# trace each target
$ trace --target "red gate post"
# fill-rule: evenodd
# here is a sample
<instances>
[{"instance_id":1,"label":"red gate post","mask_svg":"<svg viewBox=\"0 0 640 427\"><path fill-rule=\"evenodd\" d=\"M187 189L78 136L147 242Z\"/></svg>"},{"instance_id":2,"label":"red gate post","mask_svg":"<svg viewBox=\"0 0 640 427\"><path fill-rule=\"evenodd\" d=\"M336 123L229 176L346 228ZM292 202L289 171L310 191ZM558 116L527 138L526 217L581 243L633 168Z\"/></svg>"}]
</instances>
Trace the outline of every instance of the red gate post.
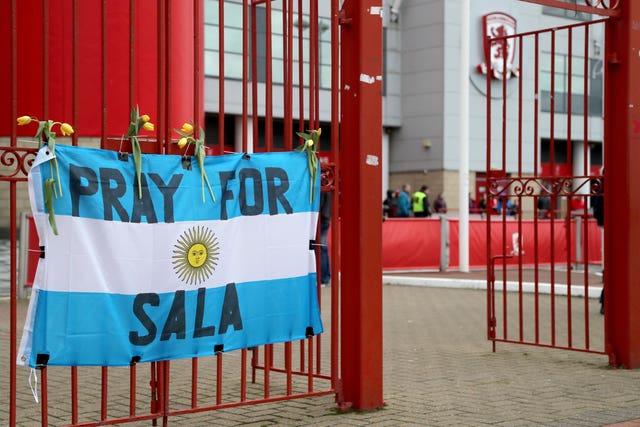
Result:
<instances>
[{"instance_id":1,"label":"red gate post","mask_svg":"<svg viewBox=\"0 0 640 427\"><path fill-rule=\"evenodd\" d=\"M640 270L637 266L637 255L640 251L640 170L637 166L637 160L640 156L640 82L637 78L640 73L638 54L640 47L640 28L636 25L640 18L640 2L623 0L620 4L621 12L618 18L611 18L606 26L605 41L606 66L605 79L605 209L605 322L606 350L609 355L611 365L629 368L640 368Z\"/></svg>"},{"instance_id":2,"label":"red gate post","mask_svg":"<svg viewBox=\"0 0 640 427\"><path fill-rule=\"evenodd\" d=\"M382 230L381 199L382 91L381 81L382 67L382 9L380 0L346 0L341 11L341 123L340 144L342 187L340 198L341 208L341 301L341 375L343 382L344 402L356 409L374 409L383 405L382 390L382 259L381 242Z\"/></svg>"}]
</instances>

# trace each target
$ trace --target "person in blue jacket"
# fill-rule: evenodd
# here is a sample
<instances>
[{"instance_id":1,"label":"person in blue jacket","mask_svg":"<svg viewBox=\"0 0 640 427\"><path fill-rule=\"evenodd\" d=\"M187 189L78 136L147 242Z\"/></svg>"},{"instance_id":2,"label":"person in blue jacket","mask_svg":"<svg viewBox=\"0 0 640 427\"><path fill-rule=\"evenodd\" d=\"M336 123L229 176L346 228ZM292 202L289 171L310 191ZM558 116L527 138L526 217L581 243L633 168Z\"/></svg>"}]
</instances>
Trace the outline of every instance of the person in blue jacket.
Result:
<instances>
[{"instance_id":1,"label":"person in blue jacket","mask_svg":"<svg viewBox=\"0 0 640 427\"><path fill-rule=\"evenodd\" d=\"M411 184L406 183L402 186L402 190L398 198L398 217L411 217Z\"/></svg>"}]
</instances>

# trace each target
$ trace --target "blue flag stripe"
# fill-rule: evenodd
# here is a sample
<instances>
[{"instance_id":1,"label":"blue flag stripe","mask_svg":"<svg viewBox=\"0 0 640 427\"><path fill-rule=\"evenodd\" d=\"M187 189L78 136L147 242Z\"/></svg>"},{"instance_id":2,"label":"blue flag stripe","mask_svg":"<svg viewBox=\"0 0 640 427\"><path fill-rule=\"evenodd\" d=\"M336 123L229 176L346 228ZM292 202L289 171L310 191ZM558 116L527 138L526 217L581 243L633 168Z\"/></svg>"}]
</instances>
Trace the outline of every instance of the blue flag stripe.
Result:
<instances>
[{"instance_id":1,"label":"blue flag stripe","mask_svg":"<svg viewBox=\"0 0 640 427\"><path fill-rule=\"evenodd\" d=\"M56 215L67 215L126 222L176 222L180 221L228 219L240 216L271 215L310 211L318 211L319 197L310 198L309 175L305 153L291 152L253 154L247 158L240 154L205 157L205 167L216 201L212 200L207 186L203 182L198 164L193 157L189 159L191 170L183 169L183 157L172 155L143 155L142 174L143 199L138 199L137 182L132 156L126 157L127 161L118 160L118 152L60 145L55 148L62 187L62 197L55 199L54 206ZM44 167L42 179L48 179L52 175ZM319 194L319 173L314 191Z\"/></svg>"},{"instance_id":2,"label":"blue flag stripe","mask_svg":"<svg viewBox=\"0 0 640 427\"><path fill-rule=\"evenodd\" d=\"M315 334L323 332L316 298L311 297L315 292L315 273L308 276L276 281L270 283L260 282L235 284L235 294L226 287L187 291L182 294L170 293L160 294L150 293L139 296L114 294L70 293L39 291L34 326L35 333L32 351L18 355L29 361L29 365L34 366L38 353L48 355L48 365L126 366L138 355L140 362L178 358L211 355L218 344L227 351L265 344L304 339L309 326ZM240 310L238 314L225 319L223 308ZM242 329L236 330L234 324ZM203 315L198 318L199 310Z\"/></svg>"}]
</instances>

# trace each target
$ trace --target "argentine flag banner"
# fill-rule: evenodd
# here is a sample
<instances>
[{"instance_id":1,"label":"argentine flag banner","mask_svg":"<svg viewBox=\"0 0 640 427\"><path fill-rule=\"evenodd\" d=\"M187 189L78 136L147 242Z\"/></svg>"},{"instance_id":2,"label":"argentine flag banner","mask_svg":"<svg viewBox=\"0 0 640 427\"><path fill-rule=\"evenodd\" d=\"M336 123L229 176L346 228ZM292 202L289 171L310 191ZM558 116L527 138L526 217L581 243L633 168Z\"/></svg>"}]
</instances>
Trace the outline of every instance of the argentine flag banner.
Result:
<instances>
[{"instance_id":1,"label":"argentine flag banner","mask_svg":"<svg viewBox=\"0 0 640 427\"><path fill-rule=\"evenodd\" d=\"M204 356L254 346L302 339L323 332L317 296L314 244L319 208L319 176L311 183L306 152L288 152L215 156L206 157L203 166L213 191L210 195L196 158L171 155L142 155L139 189L133 156L106 150L57 145L54 154L45 146L38 152L28 178L31 205L42 249L17 360L18 364L31 366L60 365L126 366L132 363ZM56 195L53 200L55 227L50 224L50 204L42 193L49 179L54 178Z\"/></svg>"}]
</instances>

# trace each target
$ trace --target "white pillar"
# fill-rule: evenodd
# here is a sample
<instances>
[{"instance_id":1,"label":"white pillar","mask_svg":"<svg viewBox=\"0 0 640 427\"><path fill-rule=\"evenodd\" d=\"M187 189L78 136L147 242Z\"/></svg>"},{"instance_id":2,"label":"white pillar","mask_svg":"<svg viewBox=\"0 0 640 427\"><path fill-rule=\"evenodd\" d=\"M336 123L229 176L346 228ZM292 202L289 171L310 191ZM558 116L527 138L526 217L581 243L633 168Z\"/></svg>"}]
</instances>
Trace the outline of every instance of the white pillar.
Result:
<instances>
[{"instance_id":1,"label":"white pillar","mask_svg":"<svg viewBox=\"0 0 640 427\"><path fill-rule=\"evenodd\" d=\"M386 197L386 192L389 188L389 135L383 128L382 137L382 190L382 195L383 201Z\"/></svg>"},{"instance_id":2,"label":"white pillar","mask_svg":"<svg viewBox=\"0 0 640 427\"><path fill-rule=\"evenodd\" d=\"M243 130L242 123L242 116L238 114L235 118L235 138L234 142L235 152L239 153L243 152L242 145ZM247 121L247 149L248 153L253 153L253 122L250 116Z\"/></svg>"},{"instance_id":3,"label":"white pillar","mask_svg":"<svg viewBox=\"0 0 640 427\"><path fill-rule=\"evenodd\" d=\"M584 158L583 141L573 142L572 150L573 156L572 160L574 176L589 176L590 160L590 150L586 151L587 159L587 170L584 169ZM576 194L589 194L590 190L587 179L574 179L574 188L579 188Z\"/></svg>"},{"instance_id":4,"label":"white pillar","mask_svg":"<svg viewBox=\"0 0 640 427\"><path fill-rule=\"evenodd\" d=\"M460 125L459 148L459 265L460 271L469 272L469 207L468 203L469 191L469 74L469 0L461 0L460 61L460 80L459 84L460 96L460 102L459 121Z\"/></svg>"}]
</instances>

